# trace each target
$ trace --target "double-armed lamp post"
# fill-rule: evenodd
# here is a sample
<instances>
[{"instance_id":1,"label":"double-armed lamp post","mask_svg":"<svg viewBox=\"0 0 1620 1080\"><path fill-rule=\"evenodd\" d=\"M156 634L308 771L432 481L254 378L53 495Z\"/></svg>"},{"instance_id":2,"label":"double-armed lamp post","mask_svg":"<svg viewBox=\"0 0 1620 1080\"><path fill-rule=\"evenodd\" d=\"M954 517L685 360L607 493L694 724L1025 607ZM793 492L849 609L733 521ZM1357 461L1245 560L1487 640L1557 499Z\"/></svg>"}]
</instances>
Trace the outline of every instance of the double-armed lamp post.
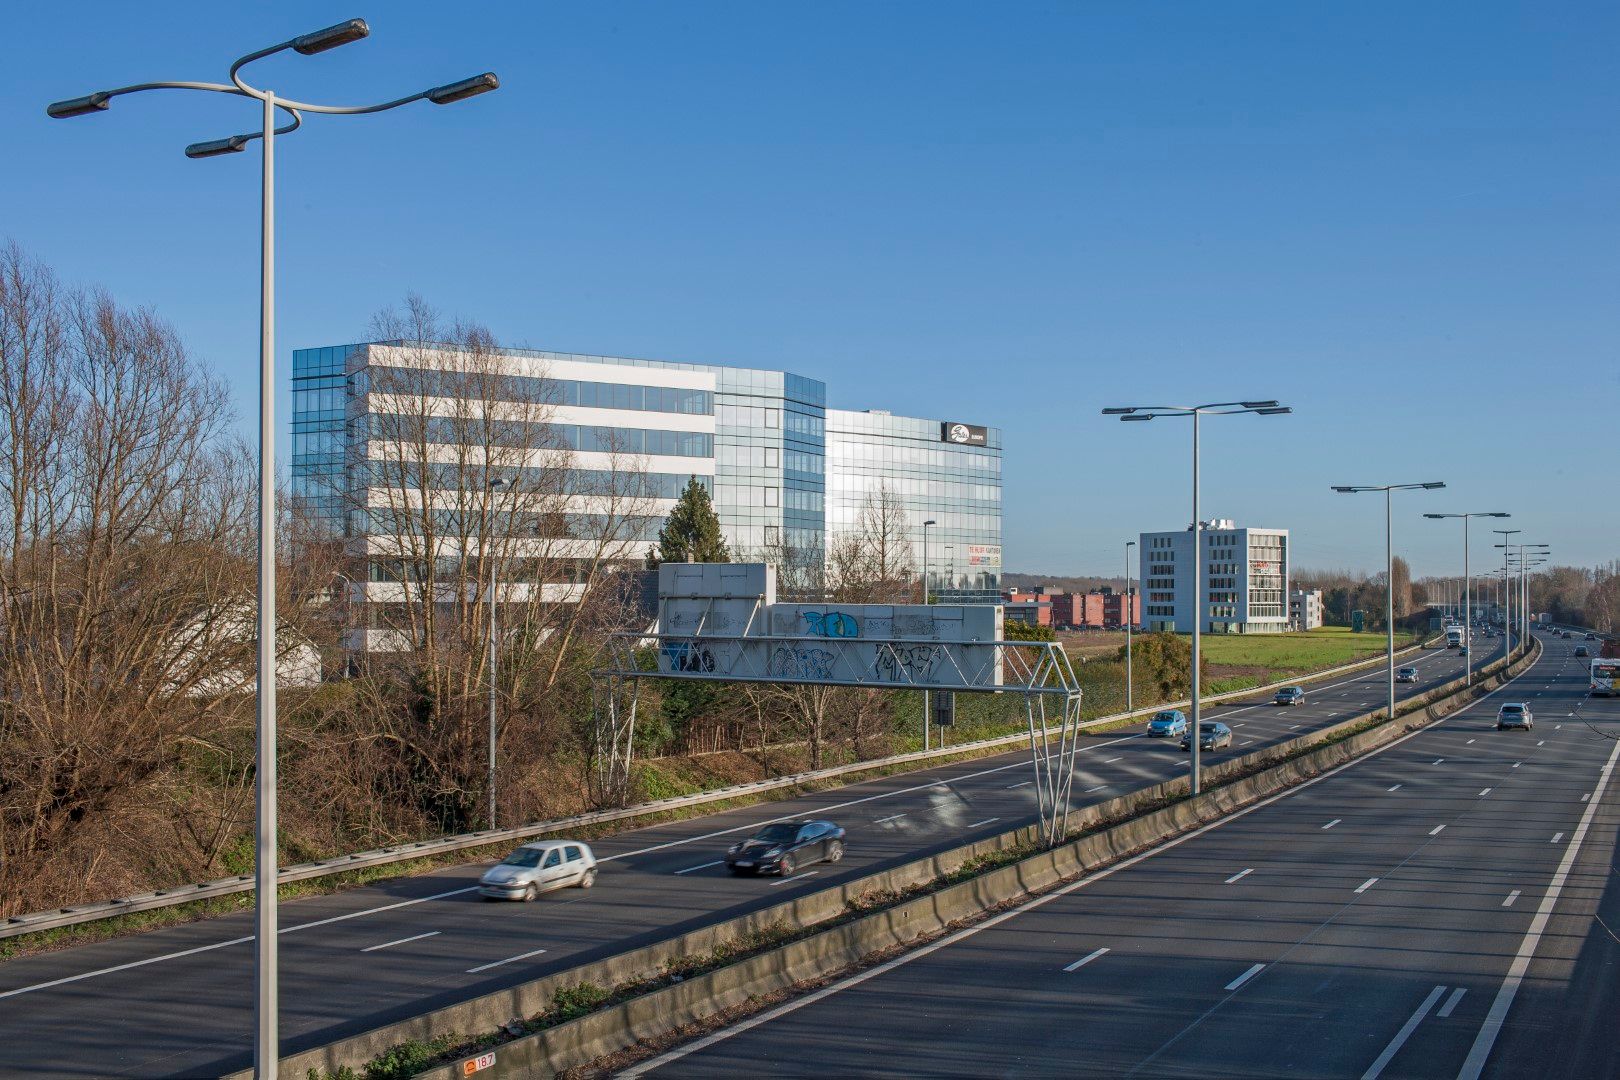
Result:
<instances>
[{"instance_id":1,"label":"double-armed lamp post","mask_svg":"<svg viewBox=\"0 0 1620 1080\"><path fill-rule=\"evenodd\" d=\"M46 112L53 118L73 118L106 112L116 97L154 90L192 90L256 99L261 105L261 130L193 144L185 148L187 158L208 158L243 152L254 139L262 142L261 195L261 307L258 507L259 543L257 638L256 822L255 829L256 972L254 1061L258 1077L274 1078L278 1070L276 780L274 359L274 138L297 130L304 114L357 115L387 111L419 100L446 105L496 89L500 80L489 72L377 104L358 106L321 105L288 99L246 83L239 72L249 63L290 50L308 57L363 39L370 34L366 21L356 18L243 55L229 67L229 83L162 81L136 84L51 103ZM276 127L276 109L286 114L287 124Z\"/></svg>"},{"instance_id":2,"label":"double-armed lamp post","mask_svg":"<svg viewBox=\"0 0 1620 1080\"><path fill-rule=\"evenodd\" d=\"M1163 417L1192 417L1192 507L1193 565L1191 571L1191 608L1192 612L1190 722L1190 793L1197 794L1201 791L1200 728L1200 688L1201 624L1206 611L1202 569L1202 535L1204 524L1200 518L1200 419L1206 415L1230 415L1234 414L1281 415L1292 413L1292 409L1274 400L1215 403L1193 406L1136 406L1103 408L1103 415L1118 416L1121 421L1147 421Z\"/></svg>"},{"instance_id":3,"label":"double-armed lamp post","mask_svg":"<svg viewBox=\"0 0 1620 1080\"><path fill-rule=\"evenodd\" d=\"M1425 482L1423 483L1384 485L1337 485L1332 488L1335 492L1346 493L1383 492L1386 496L1386 623L1387 645L1387 718L1392 720L1395 715L1395 683L1393 615L1392 497L1392 492L1399 490L1431 490L1445 488L1444 482Z\"/></svg>"},{"instance_id":4,"label":"double-armed lamp post","mask_svg":"<svg viewBox=\"0 0 1620 1080\"><path fill-rule=\"evenodd\" d=\"M1471 613L1471 583L1469 559L1469 520L1475 517L1506 518L1512 516L1504 512L1474 512L1470 513L1424 513L1425 519L1462 519L1464 523L1464 583L1463 630L1465 681L1465 686L1471 685L1472 669L1472 649L1473 625Z\"/></svg>"}]
</instances>

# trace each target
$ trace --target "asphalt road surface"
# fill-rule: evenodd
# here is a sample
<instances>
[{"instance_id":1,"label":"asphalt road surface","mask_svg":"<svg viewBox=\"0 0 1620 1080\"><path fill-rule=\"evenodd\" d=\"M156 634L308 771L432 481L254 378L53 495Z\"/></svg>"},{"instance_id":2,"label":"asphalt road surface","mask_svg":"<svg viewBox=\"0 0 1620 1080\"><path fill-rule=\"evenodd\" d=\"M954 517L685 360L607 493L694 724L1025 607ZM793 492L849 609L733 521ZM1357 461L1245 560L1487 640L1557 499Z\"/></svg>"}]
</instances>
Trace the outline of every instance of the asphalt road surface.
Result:
<instances>
[{"instance_id":1,"label":"asphalt road surface","mask_svg":"<svg viewBox=\"0 0 1620 1080\"><path fill-rule=\"evenodd\" d=\"M283 1054L300 1050L690 930L844 880L1031 823L1036 812L1027 749L624 833L592 843L603 866L595 889L555 892L532 904L482 902L475 881L489 863L471 864L283 905L280 963ZM251 1065L253 931L250 912L0 964L0 1076L214 1076ZM1378 706L1384 696L1382 668L1315 687L1302 707L1273 708L1266 696L1205 711L1234 728L1234 746L1205 760L1247 752ZM721 862L725 848L766 822L788 817L826 817L845 826L850 836L844 861L803 867L790 879L731 877ZM1103 800L1185 773L1188 759L1171 740L1149 740L1138 730L1083 738L1073 791L1076 806ZM1412 660L1423 676L1417 686L1398 685L1403 696L1460 674L1460 656L1437 649ZM1496 653L1478 650L1475 664L1489 663Z\"/></svg>"},{"instance_id":2,"label":"asphalt road surface","mask_svg":"<svg viewBox=\"0 0 1620 1080\"><path fill-rule=\"evenodd\" d=\"M1612 1077L1620 1074L1620 890L1614 867L1620 799L1612 773L1620 751L1620 699L1587 697L1587 665L1559 638L1531 670L1482 702L1385 750L1046 897L631 1069L625 1077L823 1076L1458 1077ZM1494 730L1497 705L1522 699L1537 715L1531 732Z\"/></svg>"}]
</instances>

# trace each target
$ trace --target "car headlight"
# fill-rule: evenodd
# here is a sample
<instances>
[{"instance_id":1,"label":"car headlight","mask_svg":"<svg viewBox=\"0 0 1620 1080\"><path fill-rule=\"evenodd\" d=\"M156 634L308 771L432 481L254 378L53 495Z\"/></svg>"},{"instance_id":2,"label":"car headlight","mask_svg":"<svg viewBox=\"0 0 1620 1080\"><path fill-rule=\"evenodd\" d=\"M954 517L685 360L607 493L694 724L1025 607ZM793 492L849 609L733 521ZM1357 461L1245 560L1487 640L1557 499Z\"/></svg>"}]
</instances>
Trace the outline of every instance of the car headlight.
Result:
<instances>
[{"instance_id":1,"label":"car headlight","mask_svg":"<svg viewBox=\"0 0 1620 1080\"><path fill-rule=\"evenodd\" d=\"M741 849L741 843L731 845L728 849L728 854L735 854Z\"/></svg>"},{"instance_id":2,"label":"car headlight","mask_svg":"<svg viewBox=\"0 0 1620 1080\"><path fill-rule=\"evenodd\" d=\"M784 850L780 847L773 847L764 853L764 858L773 858L782 854Z\"/></svg>"}]
</instances>

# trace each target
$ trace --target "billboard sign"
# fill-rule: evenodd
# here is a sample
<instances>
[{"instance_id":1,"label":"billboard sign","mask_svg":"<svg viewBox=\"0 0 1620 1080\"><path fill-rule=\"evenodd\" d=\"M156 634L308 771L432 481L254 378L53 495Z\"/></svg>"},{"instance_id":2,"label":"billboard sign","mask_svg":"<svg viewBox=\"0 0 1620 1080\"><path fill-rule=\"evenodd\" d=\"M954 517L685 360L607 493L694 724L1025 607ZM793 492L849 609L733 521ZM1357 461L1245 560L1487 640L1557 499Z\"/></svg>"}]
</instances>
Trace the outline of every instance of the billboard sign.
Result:
<instances>
[{"instance_id":1,"label":"billboard sign","mask_svg":"<svg viewBox=\"0 0 1620 1080\"><path fill-rule=\"evenodd\" d=\"M971 425L959 422L946 421L941 423L941 441L958 445L977 446L988 446L988 429L983 426Z\"/></svg>"}]
</instances>

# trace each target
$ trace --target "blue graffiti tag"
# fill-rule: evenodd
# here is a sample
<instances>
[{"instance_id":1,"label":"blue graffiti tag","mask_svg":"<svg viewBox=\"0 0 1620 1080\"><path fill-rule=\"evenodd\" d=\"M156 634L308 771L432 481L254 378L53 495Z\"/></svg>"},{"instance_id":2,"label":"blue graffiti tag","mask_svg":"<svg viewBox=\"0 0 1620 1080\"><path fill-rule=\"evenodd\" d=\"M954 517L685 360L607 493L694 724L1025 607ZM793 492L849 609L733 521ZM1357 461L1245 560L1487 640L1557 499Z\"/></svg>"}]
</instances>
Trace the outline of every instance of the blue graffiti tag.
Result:
<instances>
[{"instance_id":1,"label":"blue graffiti tag","mask_svg":"<svg viewBox=\"0 0 1620 1080\"><path fill-rule=\"evenodd\" d=\"M832 638L855 638L859 636L859 626L855 616L841 612L803 612L803 617L806 621L808 634Z\"/></svg>"}]
</instances>

